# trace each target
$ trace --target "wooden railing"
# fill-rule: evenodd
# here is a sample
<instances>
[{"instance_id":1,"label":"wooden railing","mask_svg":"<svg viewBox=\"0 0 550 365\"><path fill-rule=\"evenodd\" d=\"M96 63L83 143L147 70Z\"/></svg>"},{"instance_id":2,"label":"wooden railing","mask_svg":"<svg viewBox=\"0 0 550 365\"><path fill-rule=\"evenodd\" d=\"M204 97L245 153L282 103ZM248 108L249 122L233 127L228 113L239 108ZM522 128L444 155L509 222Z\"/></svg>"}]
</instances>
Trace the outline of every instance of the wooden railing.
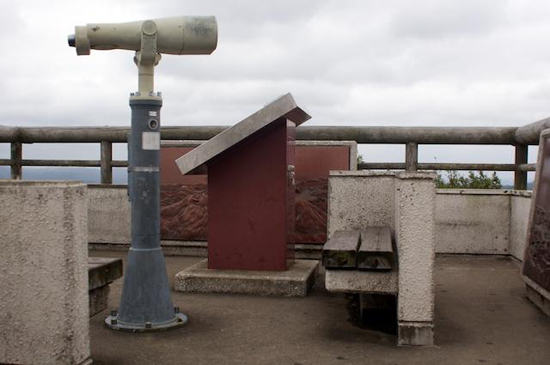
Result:
<instances>
[{"instance_id":1,"label":"wooden railing","mask_svg":"<svg viewBox=\"0 0 550 365\"><path fill-rule=\"evenodd\" d=\"M406 144L405 163L374 163L366 162L358 165L358 169L399 169L411 171L422 170L463 170L508 171L514 172L514 189L524 190L527 186L527 172L535 170L535 164L528 164L528 145L538 145L540 132L550 126L550 118L521 127L387 127L351 126L301 127L297 129L297 140L355 141L359 144ZM112 184L113 167L127 167L127 160L112 160L112 143L126 143L130 127L75 127L71 128L51 127L0 127L0 143L11 143L11 159L0 159L0 165L11 166L11 179L21 179L23 166L97 167L101 169L101 184ZM460 163L418 163L418 145L427 145L440 144L463 145L515 145L515 163L503 164L488 163L482 164ZM100 143L100 160L53 160L23 159L23 145L31 143ZM163 127L161 133L161 140L208 140L226 128L222 126L185 127Z\"/></svg>"}]
</instances>

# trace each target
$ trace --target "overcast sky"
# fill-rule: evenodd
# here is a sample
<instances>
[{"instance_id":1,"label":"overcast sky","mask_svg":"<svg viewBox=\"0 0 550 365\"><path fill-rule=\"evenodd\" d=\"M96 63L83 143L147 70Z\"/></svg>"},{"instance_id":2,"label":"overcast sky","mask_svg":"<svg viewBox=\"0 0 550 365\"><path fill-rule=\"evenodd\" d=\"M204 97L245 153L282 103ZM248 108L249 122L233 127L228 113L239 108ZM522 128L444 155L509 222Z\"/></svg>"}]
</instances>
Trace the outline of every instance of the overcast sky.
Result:
<instances>
[{"instance_id":1,"label":"overcast sky","mask_svg":"<svg viewBox=\"0 0 550 365\"><path fill-rule=\"evenodd\" d=\"M74 32L74 26L94 22L119 22L179 15L216 15L220 38L217 50L209 56L164 56L156 70L156 90L164 92L163 125L232 125L283 93L291 92L313 117L306 125L481 126L519 126L550 116L550 2L546 0L459 0L373 1L284 0L190 1L181 0L155 1L78 1L0 0L0 68L4 73L0 80L2 91L0 125L21 126L129 125L128 95L137 88L137 72L130 51L93 51L90 56L76 56L75 50L67 46L67 35ZM513 148L422 147L421 161L512 162ZM395 145L360 149L369 161L398 161L404 159L404 148ZM37 145L27 149L26 158L65 152L66 148ZM71 154L74 159L90 148L84 148ZM5 144L0 152L7 153Z\"/></svg>"}]
</instances>

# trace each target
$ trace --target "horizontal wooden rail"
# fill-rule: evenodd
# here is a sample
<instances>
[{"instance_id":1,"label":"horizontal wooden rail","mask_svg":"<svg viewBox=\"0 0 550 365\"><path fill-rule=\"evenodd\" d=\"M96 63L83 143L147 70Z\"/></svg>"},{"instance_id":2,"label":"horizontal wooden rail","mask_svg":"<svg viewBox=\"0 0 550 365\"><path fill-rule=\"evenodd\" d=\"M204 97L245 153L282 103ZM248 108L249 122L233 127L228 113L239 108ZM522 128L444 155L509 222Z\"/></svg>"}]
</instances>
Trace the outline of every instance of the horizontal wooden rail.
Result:
<instances>
[{"instance_id":1,"label":"horizontal wooden rail","mask_svg":"<svg viewBox=\"0 0 550 365\"><path fill-rule=\"evenodd\" d=\"M443 170L472 171L516 171L516 164L479 164L457 163L417 163L417 170L432 170L436 171ZM374 163L368 162L358 164L358 169L383 170L402 170L406 169L406 163ZM536 167L536 164L524 164L519 166L519 171L535 171Z\"/></svg>"},{"instance_id":2,"label":"horizontal wooden rail","mask_svg":"<svg viewBox=\"0 0 550 365\"><path fill-rule=\"evenodd\" d=\"M360 144L370 144L374 143L389 144L405 144L409 142L413 142L419 144L497 144L510 145L515 143L514 135L517 128L487 127L407 127L345 126L340 127L330 126L325 127L301 127L296 130L298 140L336 140L342 141L346 140L355 141Z\"/></svg>"},{"instance_id":3,"label":"horizontal wooden rail","mask_svg":"<svg viewBox=\"0 0 550 365\"><path fill-rule=\"evenodd\" d=\"M24 159L20 162L22 166L54 166L61 167L65 166L70 167L100 167L101 163L99 160L48 160L28 159Z\"/></svg>"},{"instance_id":4,"label":"horizontal wooden rail","mask_svg":"<svg viewBox=\"0 0 550 365\"><path fill-rule=\"evenodd\" d=\"M535 171L535 164L528 164L528 145L538 145L538 136L543 129L550 127L550 118L544 120L521 127L402 127L380 126L337 126L299 127L296 132L298 140L337 141L354 141L360 144L405 144L405 163L378 163L368 162L359 164L358 169L393 170L405 170L409 171L428 170L514 171L514 184L516 189L525 189L527 185L527 171ZM126 143L130 127L6 127L0 126L0 143L11 143L11 159L0 159L0 165L11 166L11 178L16 179L22 178L22 166L91 167L101 167L101 183L112 184L112 167L128 167L128 161L112 160L112 143ZM505 164L441 163L418 163L418 146L431 144L468 145L515 145L515 163ZM100 143L100 160L61 160L23 159L22 146L31 143ZM163 127L161 131L161 139L165 141L174 140L204 141L213 137L227 128L226 126L180 126L176 127Z\"/></svg>"},{"instance_id":5,"label":"horizontal wooden rail","mask_svg":"<svg viewBox=\"0 0 550 365\"><path fill-rule=\"evenodd\" d=\"M550 128L550 117L542 120L516 128L514 139L515 138L517 144L526 144L524 145L533 144L539 144L540 133L545 129Z\"/></svg>"},{"instance_id":6,"label":"horizontal wooden rail","mask_svg":"<svg viewBox=\"0 0 550 365\"><path fill-rule=\"evenodd\" d=\"M516 127L396 127L384 126L380 127L372 126L323 126L319 127L301 127L297 129L297 140L321 140L342 141L347 140L365 143L400 144L410 142L421 144L515 144ZM126 143L130 127L74 127L70 128L58 127L27 127L11 128L1 127L0 132L0 142L47 143L98 143L103 141L115 143ZM223 131L228 126L181 126L179 127L163 127L161 131L161 139L166 140L208 140Z\"/></svg>"},{"instance_id":7,"label":"horizontal wooden rail","mask_svg":"<svg viewBox=\"0 0 550 365\"><path fill-rule=\"evenodd\" d=\"M478 164L456 163L417 163L418 170L448 170L471 171L516 171L516 165L512 164ZM22 160L21 166L64 167L101 167L101 160L30 160ZM388 163L382 162L378 163L368 162L366 163L359 163L357 167L360 171L361 169L372 170L403 170L407 167L405 163ZM536 164L521 164L517 170L524 171L536 171ZM128 166L128 162L123 160L113 160L110 167L116 167L123 168ZM0 166L11 166L12 162L8 159L0 159Z\"/></svg>"},{"instance_id":8,"label":"horizontal wooden rail","mask_svg":"<svg viewBox=\"0 0 550 365\"><path fill-rule=\"evenodd\" d=\"M536 164L522 164L518 166L518 170L521 171L536 171Z\"/></svg>"},{"instance_id":9,"label":"horizontal wooden rail","mask_svg":"<svg viewBox=\"0 0 550 365\"><path fill-rule=\"evenodd\" d=\"M21 160L21 166L31 166L54 167L101 167L101 160L49 160L27 159L25 160ZM128 167L128 162L123 160L115 160L111 162L111 167ZM0 159L0 166L11 166L12 164L11 160L7 159Z\"/></svg>"},{"instance_id":10,"label":"horizontal wooden rail","mask_svg":"<svg viewBox=\"0 0 550 365\"><path fill-rule=\"evenodd\" d=\"M359 170L404 170L407 164L403 163L387 163L365 162L363 163L358 163L357 168Z\"/></svg>"},{"instance_id":11,"label":"horizontal wooden rail","mask_svg":"<svg viewBox=\"0 0 550 365\"><path fill-rule=\"evenodd\" d=\"M418 166L420 170L448 170L471 171L515 171L517 167L513 164L492 164L458 163L419 163Z\"/></svg>"}]
</instances>

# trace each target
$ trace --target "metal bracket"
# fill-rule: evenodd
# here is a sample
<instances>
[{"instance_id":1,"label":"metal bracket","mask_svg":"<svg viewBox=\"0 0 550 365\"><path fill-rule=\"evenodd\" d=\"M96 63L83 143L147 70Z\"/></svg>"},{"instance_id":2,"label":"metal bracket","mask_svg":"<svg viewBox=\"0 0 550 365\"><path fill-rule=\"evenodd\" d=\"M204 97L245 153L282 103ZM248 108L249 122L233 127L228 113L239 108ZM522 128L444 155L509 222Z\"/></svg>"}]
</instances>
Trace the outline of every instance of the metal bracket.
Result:
<instances>
[{"instance_id":1,"label":"metal bracket","mask_svg":"<svg viewBox=\"0 0 550 365\"><path fill-rule=\"evenodd\" d=\"M135 52L134 61L138 68L138 85L139 95L147 97L148 96L153 96L154 90L154 67L159 63L161 56L157 51L157 26L155 22L151 20L147 20L143 22L141 29L141 44L140 51Z\"/></svg>"},{"instance_id":2,"label":"metal bracket","mask_svg":"<svg viewBox=\"0 0 550 365\"><path fill-rule=\"evenodd\" d=\"M290 185L296 185L295 174L296 176L295 170L295 166L293 165L288 165L287 168L288 174L288 178Z\"/></svg>"}]
</instances>

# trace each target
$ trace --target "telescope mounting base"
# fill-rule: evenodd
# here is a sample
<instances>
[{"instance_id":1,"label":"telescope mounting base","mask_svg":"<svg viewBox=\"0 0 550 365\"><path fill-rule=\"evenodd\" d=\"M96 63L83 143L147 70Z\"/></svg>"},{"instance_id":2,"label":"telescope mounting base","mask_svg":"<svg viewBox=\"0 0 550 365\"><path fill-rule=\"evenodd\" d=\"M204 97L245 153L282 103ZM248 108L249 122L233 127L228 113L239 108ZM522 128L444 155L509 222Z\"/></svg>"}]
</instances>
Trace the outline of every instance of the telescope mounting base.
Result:
<instances>
[{"instance_id":1,"label":"telescope mounting base","mask_svg":"<svg viewBox=\"0 0 550 365\"><path fill-rule=\"evenodd\" d=\"M110 315L105 318L105 325L110 329L136 333L137 332L154 332L165 331L171 329L180 327L184 325L188 322L188 318L185 314L181 313L175 313L175 316L173 320L165 323L152 323L148 322L141 324L130 323L126 323L118 321L117 315Z\"/></svg>"}]
</instances>

